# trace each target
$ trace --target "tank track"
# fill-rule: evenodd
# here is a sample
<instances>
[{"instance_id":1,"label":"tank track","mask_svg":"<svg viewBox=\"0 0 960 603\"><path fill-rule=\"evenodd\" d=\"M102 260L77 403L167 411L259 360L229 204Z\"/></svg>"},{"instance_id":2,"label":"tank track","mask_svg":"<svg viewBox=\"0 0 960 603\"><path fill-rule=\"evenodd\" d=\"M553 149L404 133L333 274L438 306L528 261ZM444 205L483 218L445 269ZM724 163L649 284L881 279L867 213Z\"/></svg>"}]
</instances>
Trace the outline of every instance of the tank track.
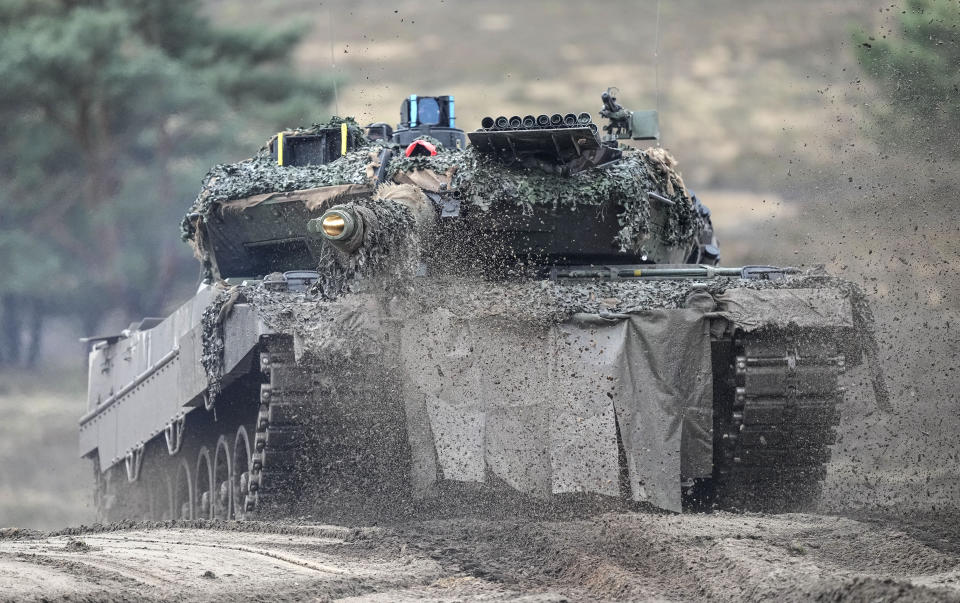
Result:
<instances>
[{"instance_id":1,"label":"tank track","mask_svg":"<svg viewBox=\"0 0 960 603\"><path fill-rule=\"evenodd\" d=\"M733 383L730 411L719 426L719 441L715 443L716 502L723 508L755 511L790 512L806 509L815 504L820 492L840 416L838 405L842 401L844 389L838 386L838 378L845 368L845 359L835 342L822 334L807 334L805 338L785 336L777 333L760 333L735 339L732 373Z\"/></svg>"},{"instance_id":2,"label":"tank track","mask_svg":"<svg viewBox=\"0 0 960 603\"><path fill-rule=\"evenodd\" d=\"M245 518L289 500L302 486L302 475L298 471L299 460L303 454L307 437L307 426L311 424L314 413L313 404L313 374L319 367L296 364L291 341L287 338L272 338L261 341L260 368L266 380L260 385L258 414L254 426L253 448L248 479L240 485L243 501L242 507Z\"/></svg>"},{"instance_id":3,"label":"tank track","mask_svg":"<svg viewBox=\"0 0 960 603\"><path fill-rule=\"evenodd\" d=\"M261 340L260 368L264 378L260 385L259 408L254 426L250 473L246 484L241 484L243 517L287 515L300 503L316 504L340 499L352 492L359 500L389 491L394 497L407 487L409 456L403 407L377 363L377 358L338 358L297 362L294 356L292 337L280 336Z\"/></svg>"},{"instance_id":4,"label":"tank track","mask_svg":"<svg viewBox=\"0 0 960 603\"><path fill-rule=\"evenodd\" d=\"M291 336L274 336L260 340L259 370L232 387L218 413L201 413L192 418L182 452L170 457L159 439L147 445L144 474L136 484L128 484L120 466L98 478L98 506L106 519L206 516L211 512L203 501L223 492L216 477L210 494L198 485L194 504L178 494L178 467L198 471L197 456L214 450L218 435L232 439L238 428L250 434L248 462L233 468L232 517L239 519L290 515L300 502L324 502L333 508L348 495L363 502L378 495L393 503L403 497L408 479L409 450L404 429L405 417L398 393L374 357L297 363ZM836 340L821 332L788 336L782 333L760 332L722 341L714 351L714 472L695 508L708 509L710 504L723 509L779 512L803 510L817 501L835 435L843 393L837 382L846 365ZM152 492L166 488L167 495Z\"/></svg>"}]
</instances>

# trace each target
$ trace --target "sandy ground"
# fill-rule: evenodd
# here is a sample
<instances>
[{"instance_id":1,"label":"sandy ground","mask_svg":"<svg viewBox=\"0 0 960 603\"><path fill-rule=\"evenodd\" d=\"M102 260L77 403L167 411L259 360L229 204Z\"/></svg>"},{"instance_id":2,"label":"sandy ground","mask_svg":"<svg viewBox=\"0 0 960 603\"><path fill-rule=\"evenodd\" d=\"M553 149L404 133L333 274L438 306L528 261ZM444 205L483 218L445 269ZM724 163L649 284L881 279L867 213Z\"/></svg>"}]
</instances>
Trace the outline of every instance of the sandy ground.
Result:
<instances>
[{"instance_id":1,"label":"sandy ground","mask_svg":"<svg viewBox=\"0 0 960 603\"><path fill-rule=\"evenodd\" d=\"M457 518L358 528L270 523L178 523L163 525L134 524L57 533L5 530L0 538L0 600L143 600L222 601L294 600L453 601L457 600L526 601L603 600L960 601L960 524L953 518L896 522L805 514L772 516L719 513L680 515L637 512L610 512L580 519L540 520Z\"/></svg>"}]
</instances>

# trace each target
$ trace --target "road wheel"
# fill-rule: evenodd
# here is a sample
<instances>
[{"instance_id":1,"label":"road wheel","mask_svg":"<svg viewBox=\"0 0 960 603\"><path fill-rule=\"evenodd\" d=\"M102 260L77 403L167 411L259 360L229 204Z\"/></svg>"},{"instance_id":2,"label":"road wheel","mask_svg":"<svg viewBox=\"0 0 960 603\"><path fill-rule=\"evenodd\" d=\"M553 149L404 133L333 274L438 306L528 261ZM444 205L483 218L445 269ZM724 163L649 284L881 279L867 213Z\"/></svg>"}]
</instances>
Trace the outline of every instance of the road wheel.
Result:
<instances>
[{"instance_id":1,"label":"road wheel","mask_svg":"<svg viewBox=\"0 0 960 603\"><path fill-rule=\"evenodd\" d=\"M202 447L199 452L196 466L194 492L194 512L196 518L205 519L212 519L214 483L212 471L211 455L209 451L206 447Z\"/></svg>"},{"instance_id":2,"label":"road wheel","mask_svg":"<svg viewBox=\"0 0 960 603\"><path fill-rule=\"evenodd\" d=\"M185 459L181 459L176 470L176 476L173 483L173 491L171 513L172 517L183 520L189 520L194 518L194 486L189 465Z\"/></svg>"},{"instance_id":3,"label":"road wheel","mask_svg":"<svg viewBox=\"0 0 960 603\"><path fill-rule=\"evenodd\" d=\"M234 507L232 460L226 437L221 435L218 440L214 455L213 472L213 503L212 516L216 519L230 519Z\"/></svg>"},{"instance_id":4,"label":"road wheel","mask_svg":"<svg viewBox=\"0 0 960 603\"><path fill-rule=\"evenodd\" d=\"M233 451L233 460L232 465L233 475L232 482L233 486L232 499L234 503L233 507L235 519L243 519L246 513L246 498L249 493L250 464L252 452L248 431L244 426L240 426L237 431Z\"/></svg>"}]
</instances>

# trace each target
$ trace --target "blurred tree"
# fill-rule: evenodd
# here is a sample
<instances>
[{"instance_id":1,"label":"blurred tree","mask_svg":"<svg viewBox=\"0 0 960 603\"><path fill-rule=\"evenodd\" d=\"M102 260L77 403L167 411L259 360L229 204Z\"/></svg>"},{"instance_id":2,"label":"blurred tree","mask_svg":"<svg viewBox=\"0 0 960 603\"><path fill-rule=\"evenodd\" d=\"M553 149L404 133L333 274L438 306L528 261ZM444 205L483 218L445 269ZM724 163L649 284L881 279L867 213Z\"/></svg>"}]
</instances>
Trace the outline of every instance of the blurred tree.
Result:
<instances>
[{"instance_id":1,"label":"blurred tree","mask_svg":"<svg viewBox=\"0 0 960 603\"><path fill-rule=\"evenodd\" d=\"M956 0L905 0L896 30L870 35L862 31L854 31L857 57L867 74L874 79L890 101L889 106L877 108L875 112L881 131L906 141L915 141L928 148L930 138L940 140L943 135L952 138L948 144L942 145L947 153L960 157L960 145L957 138L960 127L960 3Z\"/></svg>"},{"instance_id":2,"label":"blurred tree","mask_svg":"<svg viewBox=\"0 0 960 603\"><path fill-rule=\"evenodd\" d=\"M120 309L127 317L163 313L173 290L196 277L196 266L178 235L179 216L197 191L201 176L212 163L235 158L253 143L244 132L270 132L288 124L315 121L332 96L332 81L320 79L305 80L292 69L291 54L300 40L301 31L235 30L218 28L203 13L200 0L0 0L0 184L0 365L36 361L43 317L52 313L80 318L84 331L92 334L108 311Z\"/></svg>"}]
</instances>

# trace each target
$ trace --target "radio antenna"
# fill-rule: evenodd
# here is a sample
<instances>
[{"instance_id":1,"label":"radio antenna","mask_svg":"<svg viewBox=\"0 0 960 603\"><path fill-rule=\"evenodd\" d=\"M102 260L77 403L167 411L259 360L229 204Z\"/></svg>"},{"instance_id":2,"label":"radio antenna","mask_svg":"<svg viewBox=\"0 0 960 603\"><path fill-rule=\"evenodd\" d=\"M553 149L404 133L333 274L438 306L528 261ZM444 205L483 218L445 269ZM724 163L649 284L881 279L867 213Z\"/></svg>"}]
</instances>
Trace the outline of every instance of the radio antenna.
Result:
<instances>
[{"instance_id":1,"label":"radio antenna","mask_svg":"<svg viewBox=\"0 0 960 603\"><path fill-rule=\"evenodd\" d=\"M332 13L328 8L328 33L330 52L331 69L333 73L333 85L335 97L335 107L336 115L341 117L339 109L339 100L337 79L338 75L336 71L336 67L333 36L332 19Z\"/></svg>"},{"instance_id":2,"label":"radio antenna","mask_svg":"<svg viewBox=\"0 0 960 603\"><path fill-rule=\"evenodd\" d=\"M657 0L656 11L655 42L654 54L655 70L655 107L659 121L660 109L660 75L659 52L660 13L661 1ZM657 146L660 146L660 137L656 142Z\"/></svg>"}]
</instances>

